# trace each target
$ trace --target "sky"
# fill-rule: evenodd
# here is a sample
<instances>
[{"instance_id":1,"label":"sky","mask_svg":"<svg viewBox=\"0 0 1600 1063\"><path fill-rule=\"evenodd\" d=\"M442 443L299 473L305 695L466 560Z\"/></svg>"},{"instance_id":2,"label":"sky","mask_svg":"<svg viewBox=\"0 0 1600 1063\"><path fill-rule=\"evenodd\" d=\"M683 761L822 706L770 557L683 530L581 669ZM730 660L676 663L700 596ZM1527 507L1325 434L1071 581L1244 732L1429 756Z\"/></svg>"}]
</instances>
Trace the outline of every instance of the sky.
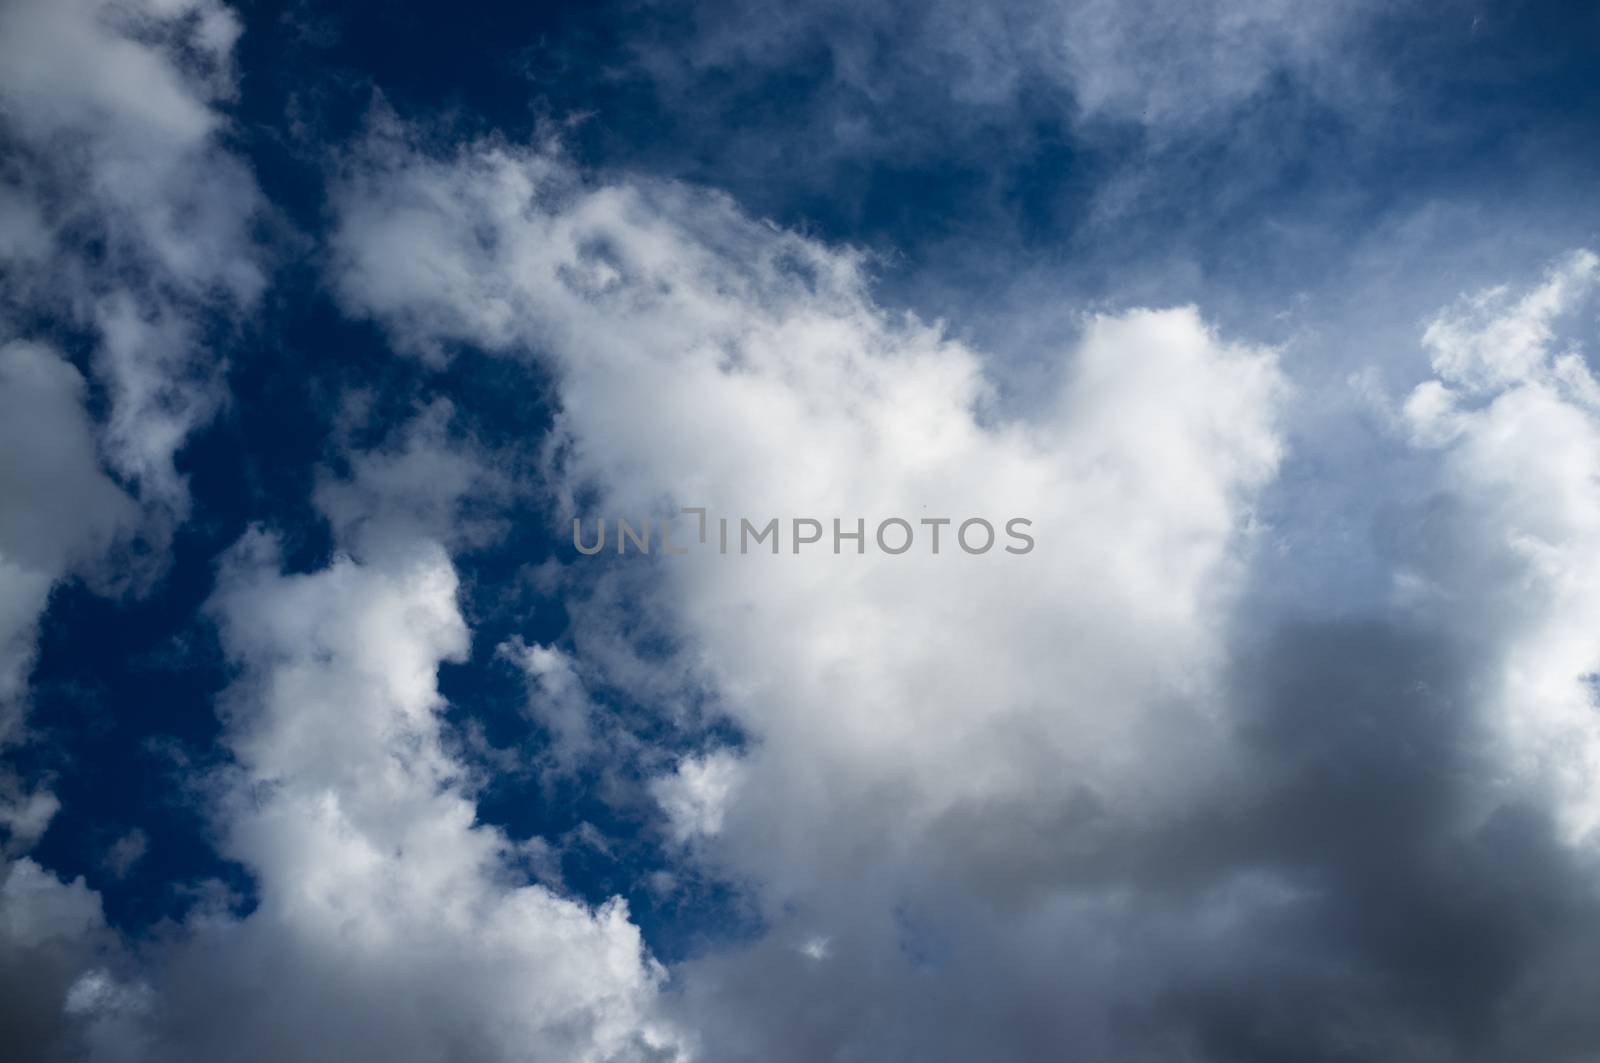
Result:
<instances>
[{"instance_id":1,"label":"sky","mask_svg":"<svg viewBox=\"0 0 1600 1063\"><path fill-rule=\"evenodd\" d=\"M18 1061L607 1063L1593 1061L1600 1047L1600 237L1600 9L1581 3L1152 0L610 1L569 4L0 0L0 1041Z\"/></svg>"}]
</instances>

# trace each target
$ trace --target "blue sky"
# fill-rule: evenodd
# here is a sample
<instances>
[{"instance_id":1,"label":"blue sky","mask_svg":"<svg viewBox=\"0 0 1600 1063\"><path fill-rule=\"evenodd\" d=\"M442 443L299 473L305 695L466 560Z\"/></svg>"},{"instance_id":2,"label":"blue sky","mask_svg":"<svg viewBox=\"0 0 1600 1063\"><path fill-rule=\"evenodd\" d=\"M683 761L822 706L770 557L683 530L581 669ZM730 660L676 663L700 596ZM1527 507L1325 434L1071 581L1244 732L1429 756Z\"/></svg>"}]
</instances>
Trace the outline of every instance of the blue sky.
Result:
<instances>
[{"instance_id":1,"label":"blue sky","mask_svg":"<svg viewBox=\"0 0 1600 1063\"><path fill-rule=\"evenodd\" d=\"M1597 1049L1591 960L1600 944L1600 731L1592 700L1600 662L1600 388L1591 369L1600 300L1600 13L1578 4L1023 1L1019 3L226 4L223 0L9 0L0 9L0 1032L32 1060L1589 1059ZM571 521L672 521L676 541L693 540L693 508L779 527L778 554L580 555ZM969 554L948 538L966 518L1031 521L1029 552ZM868 528L864 552L801 549L796 517ZM917 533L904 556L875 549L871 530L895 518ZM953 521L935 555L924 517Z\"/></svg>"}]
</instances>

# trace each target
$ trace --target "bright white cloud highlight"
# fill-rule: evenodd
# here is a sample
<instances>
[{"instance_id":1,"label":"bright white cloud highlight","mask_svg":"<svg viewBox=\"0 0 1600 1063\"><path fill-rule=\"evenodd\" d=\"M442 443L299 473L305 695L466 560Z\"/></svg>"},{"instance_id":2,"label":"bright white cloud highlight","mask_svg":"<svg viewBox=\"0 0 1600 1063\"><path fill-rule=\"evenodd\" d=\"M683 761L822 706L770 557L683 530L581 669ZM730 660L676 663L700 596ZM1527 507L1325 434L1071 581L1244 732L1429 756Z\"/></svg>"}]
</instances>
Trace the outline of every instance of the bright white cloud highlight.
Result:
<instances>
[{"instance_id":1,"label":"bright white cloud highlight","mask_svg":"<svg viewBox=\"0 0 1600 1063\"><path fill-rule=\"evenodd\" d=\"M228 557L213 607L243 677L224 703L237 768L220 782L224 850L255 875L258 905L247 918L199 917L171 956L153 1022L161 1058L348 1058L509 1060L536 1057L588 1061L674 1058L674 1036L651 1015L663 972L650 960L620 898L593 910L519 878L515 845L498 829L476 823L474 803L440 733L436 667L466 654L469 638L455 601L456 576L442 548L422 540L369 564L342 557L322 572L282 575L272 539L254 532ZM195 1021L205 1015L228 1016L215 1024Z\"/></svg>"},{"instance_id":2,"label":"bright white cloud highlight","mask_svg":"<svg viewBox=\"0 0 1600 1063\"><path fill-rule=\"evenodd\" d=\"M627 568L577 560L568 577L589 590L573 637L595 665L624 621L681 649L646 681L626 672L607 678L649 696L703 684L750 738L749 750L689 757L653 785L671 835L755 889L772 936L745 960L712 958L689 969L691 993L721 984L703 1003L725 1051L767 1055L782 1019L740 1050L744 987L766 984L772 1011L845 1008L847 999L895 1000L915 962L906 921L933 926L974 963L1022 970L1089 931L1094 904L1054 893L1045 859L1029 877L1031 836L998 839L965 827L1028 807L1047 817L1084 805L1118 820L1170 815L1226 762L1225 708L1214 699L1231 599L1252 539L1252 499L1281 459L1276 414L1284 389L1273 352L1223 340L1190 307L1087 316L1077 349L1059 352L1056 393L1037 418L1016 421L995 405L980 356L936 327L877 308L859 258L747 218L725 199L666 184L587 185L556 154L484 142L442 159L414 149L392 124L348 160L339 196L336 285L349 309L381 320L399 347L435 361L463 342L543 362L559 382L557 487L567 499L596 490L595 512L637 519L695 504L729 516L955 517L1031 517L1039 544L1031 555L969 557L954 549L895 557L691 554ZM872 987L778 988L818 925L828 926L832 952ZM962 1052L948 1029L913 1045L899 1023L854 1035L889 1056ZM1033 896L1028 933L994 935L982 912L1002 898ZM952 993L972 975L950 968L937 984ZM1018 873L1003 883L988 873L996 862Z\"/></svg>"},{"instance_id":3,"label":"bright white cloud highlight","mask_svg":"<svg viewBox=\"0 0 1600 1063\"><path fill-rule=\"evenodd\" d=\"M1600 288L1600 257L1580 250L1555 263L1541 281L1520 292L1504 286L1467 296L1432 320L1423 337L1436 378L1417 386L1403 406L1415 443L1443 451L1438 488L1456 513L1438 543L1397 585L1404 600L1450 628L1463 628L1501 662L1494 720L1514 752L1517 772L1524 781L1554 789L1570 837L1586 836L1600 826L1600 723L1596 717L1596 677L1600 670L1600 422L1600 389L1577 342L1562 343L1567 326Z\"/></svg>"}]
</instances>

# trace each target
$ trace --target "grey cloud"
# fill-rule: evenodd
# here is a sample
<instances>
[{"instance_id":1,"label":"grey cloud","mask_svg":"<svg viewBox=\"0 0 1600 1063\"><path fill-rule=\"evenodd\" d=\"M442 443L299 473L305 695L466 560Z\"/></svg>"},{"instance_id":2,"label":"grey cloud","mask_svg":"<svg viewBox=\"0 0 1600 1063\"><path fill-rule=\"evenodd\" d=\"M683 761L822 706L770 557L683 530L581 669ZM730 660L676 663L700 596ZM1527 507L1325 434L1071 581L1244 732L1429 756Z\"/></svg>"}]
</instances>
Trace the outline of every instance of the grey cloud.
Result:
<instances>
[{"instance_id":1,"label":"grey cloud","mask_svg":"<svg viewBox=\"0 0 1600 1063\"><path fill-rule=\"evenodd\" d=\"M1482 679L1494 666L1471 648L1396 623L1286 623L1235 661L1231 695L1238 708L1236 757L1189 809L1156 820L1129 814L1090 795L956 809L911 851L903 912L889 922L851 921L856 900L847 884L795 921L850 926L821 961L774 937L686 964L691 1015L708 1030L709 1059L1038 1058L1249 1060L1578 1060L1587 1058L1600 1031L1586 1004L1595 984L1581 962L1600 942L1600 898L1592 855L1566 847L1534 795L1504 788L1487 749Z\"/></svg>"}]
</instances>

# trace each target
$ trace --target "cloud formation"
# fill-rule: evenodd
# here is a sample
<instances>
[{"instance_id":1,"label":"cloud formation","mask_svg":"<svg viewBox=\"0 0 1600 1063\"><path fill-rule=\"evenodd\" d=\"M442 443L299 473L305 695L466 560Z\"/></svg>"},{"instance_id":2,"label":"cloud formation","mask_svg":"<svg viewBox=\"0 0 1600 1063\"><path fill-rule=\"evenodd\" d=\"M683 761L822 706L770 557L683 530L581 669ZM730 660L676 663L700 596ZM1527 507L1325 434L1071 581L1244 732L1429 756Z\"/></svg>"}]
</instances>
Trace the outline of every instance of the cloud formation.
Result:
<instances>
[{"instance_id":1,"label":"cloud formation","mask_svg":"<svg viewBox=\"0 0 1600 1063\"><path fill-rule=\"evenodd\" d=\"M1595 720L1594 677L1600 670L1600 649L1592 637L1600 595L1593 573L1600 548L1600 392L1581 346L1560 336L1600 286L1600 257L1580 250L1551 265L1545 277L1520 293L1503 286L1465 296L1430 322L1422 338L1436 376L1411 391L1402 412L1415 444L1442 452L1439 506L1451 509L1449 522L1430 536L1433 546L1398 576L1396 590L1408 607L1487 646L1503 661L1493 698L1519 776L1550 789L1568 835L1575 841L1590 837L1600 824L1600 797L1595 781L1600 762L1600 731Z\"/></svg>"},{"instance_id":2,"label":"cloud formation","mask_svg":"<svg viewBox=\"0 0 1600 1063\"><path fill-rule=\"evenodd\" d=\"M0 132L11 158L0 186L0 222L9 234L2 260L10 333L24 326L14 315L51 315L95 335L93 365L108 391L112 408L102 441L112 465L150 503L181 519L188 503L173 458L189 433L211 418L222 399L221 361L207 351L207 309L249 306L265 283L251 227L264 206L251 173L223 142L228 123L220 108L236 91L231 51L240 29L234 12L214 0L151 0L147 3L23 0L0 12Z\"/></svg>"},{"instance_id":3,"label":"cloud formation","mask_svg":"<svg viewBox=\"0 0 1600 1063\"><path fill-rule=\"evenodd\" d=\"M340 557L328 569L305 575L282 575L272 539L255 532L231 552L213 604L228 651L244 672L224 701L236 768L218 783L225 851L255 874L255 907L247 916L192 919L189 935L169 953L154 1026L155 1058L351 1058L506 1060L532 1056L590 1061L677 1058L677 1036L653 1014L663 971L650 960L620 898L593 910L530 882L518 845L494 827L478 824L465 772L442 743L435 673L440 662L465 655L469 638L456 603L456 576L441 547L425 540L389 548L369 562Z\"/></svg>"},{"instance_id":4,"label":"cloud formation","mask_svg":"<svg viewBox=\"0 0 1600 1063\"><path fill-rule=\"evenodd\" d=\"M40 843L61 803L40 776L0 769L0 1033L28 1060L730 1061L903 1060L1588 1060L1600 1042L1591 959L1600 943L1596 856L1600 393L1587 354L1600 259L1585 249L1450 302L1416 325L1393 402L1376 371L1330 399L1356 355L1235 325L1278 313L1266 294L1244 315L1138 297L1092 305L1048 290L1018 334L1053 335L1021 376L959 327L898 309L865 250L763 220L730 195L633 171L582 168L550 138L527 144L398 115L379 102L363 134L328 151L315 335L378 346L355 388L339 373L306 384L327 434L288 502L243 490L228 533L265 513L188 586L217 647L216 736L177 783L231 877L162 883L186 902L154 926L118 919L117 891L169 858L160 823L107 829L83 878ZM76 576L138 584L127 544L156 547L192 506L178 454L225 400L223 344L267 283L255 229L268 212L227 120L238 19L215 0L24 3L0 13L1 231L0 488L23 504L0 510L0 753L23 737L28 673L53 588ZM1368 5L1082 3L992 9L767 5L708 30L715 5L690 12L696 47L670 59L629 38L665 92L822 53L827 92L810 112L844 153L882 149L873 125L939 77L924 107L960 118L1071 100L1073 129L1175 145L1281 91L1336 107L1377 89L1352 75L1342 51L1373 15ZM1363 575L1299 570L1327 562L1302 527L1327 485L1366 495L1384 526L1359 529ZM587 876L536 814L507 806L497 773L587 802L569 837L628 850L609 876ZM566 547L573 518L673 525L682 555L584 554ZM1028 520L1031 551L961 549L966 519ZM719 520L777 526L772 550L717 550ZM540 389L536 440L520 395L491 411L482 381ZM918 547L899 555L870 541L882 520L904 520ZM1333 606L1297 595L1300 578L1357 584ZM815 521L823 543L798 550L796 521ZM826 545L860 519L863 550Z\"/></svg>"},{"instance_id":5,"label":"cloud formation","mask_svg":"<svg viewBox=\"0 0 1600 1063\"><path fill-rule=\"evenodd\" d=\"M189 506L174 458L190 432L211 418L225 396L221 363L204 343L212 309L248 306L265 285L249 226L263 207L252 175L221 141L227 124L218 107L235 91L230 52L240 27L230 9L212 0L118 4L84 0L57 3L26 0L0 10L0 143L7 157L0 174L0 339L5 373L3 475L9 501L0 536L0 577L8 591L0 624L0 744L17 738L36 626L52 586L67 574L91 571L111 589L140 583L161 566L163 543ZM103 418L90 418L86 381L62 348L85 349L75 364L89 366L109 405ZM113 567L101 559L114 541L138 538L155 557L140 563L125 549Z\"/></svg>"},{"instance_id":6,"label":"cloud formation","mask_svg":"<svg viewBox=\"0 0 1600 1063\"><path fill-rule=\"evenodd\" d=\"M1476 555L1436 555L1473 607L1424 608L1418 574L1398 571L1393 616L1363 624L1241 617L1232 608L1255 541L1251 499L1277 469L1283 381L1272 352L1223 340L1190 308L1094 315L1059 361L1057 396L1027 420L1008 419L990 404L979 356L931 326L875 308L858 258L744 218L727 201L667 184L588 184L552 153L488 142L443 157L415 148L391 126L348 162L341 203L336 283L349 309L383 322L398 347L435 360L466 344L548 364L562 399L554 477L569 505L642 517L696 504L730 515L1029 513L1040 545L1027 559L691 554L568 572L592 594L572 633L580 654L627 618L674 646L661 686L706 688L746 741L685 759L653 787L688 862L746 885L763 923L758 938L680 964L684 1013L704 1034L707 1058L1030 1058L1069 1042L1087 1058L1157 1058L1176 1049L1207 1059L1562 1055L1589 1036L1578 990L1528 1000L1571 969L1576 947L1549 937L1561 925L1590 941L1595 901L1579 804L1546 804L1546 761L1524 766L1500 736L1524 716L1566 716L1545 739L1568 750L1587 701L1591 652L1567 606L1579 609L1588 416L1571 403L1593 386L1576 359L1551 357L1549 324L1587 287L1593 257L1578 253L1520 301L1492 292L1443 313L1420 338L1440 378L1406 405L1419 444L1453 446L1437 469L1438 533ZM1500 497L1515 482L1503 418L1522 402L1539 406L1516 421L1545 475L1571 475L1522 507ZM1534 611L1530 626L1475 623L1499 593ZM1530 595L1519 557L1542 558L1551 596ZM1484 411L1455 413L1450 388L1492 397ZM1466 879L1475 892L1441 906L1438 892ZM1518 526L1543 514L1556 522L1534 538Z\"/></svg>"},{"instance_id":7,"label":"cloud formation","mask_svg":"<svg viewBox=\"0 0 1600 1063\"><path fill-rule=\"evenodd\" d=\"M253 876L248 905L214 882L203 902L149 946L154 962L137 963L104 928L97 897L80 881L62 885L25 857L11 866L1 909L15 928L7 951L24 970L47 956L58 996L39 1005L60 1018L29 1035L44 1060L79 1052L95 1060L392 1058L399 1060L560 1058L592 1062L681 1059L686 1039L660 1013L658 996L667 974L650 956L620 897L592 908L530 880L540 849L477 821L471 772L452 751L441 726L437 668L467 655L470 639L457 602L458 578L445 550L402 516L405 499L389 494L371 510L382 531L364 523L347 553L316 573L284 573L277 539L254 529L223 558L211 610L238 678L220 700L230 761L200 785L225 854ZM355 486L329 480L323 492L342 513Z\"/></svg>"},{"instance_id":8,"label":"cloud formation","mask_svg":"<svg viewBox=\"0 0 1600 1063\"><path fill-rule=\"evenodd\" d=\"M209 308L248 306L265 284L248 226L262 205L251 173L220 141L226 123L216 106L234 91L230 54L239 26L231 10L212 0L137 3L27 0L0 8L0 313L0 483L7 501L0 522L0 748L21 740L38 625L54 586L68 575L92 573L104 588L138 584L161 565L165 540L189 504L174 458L188 434L213 415L224 395L220 364L203 342ZM34 846L59 806L49 788L27 785L0 767L0 819L6 826L0 917L9 925L0 985L8 999L27 1000L20 1023L7 1011L8 1039L43 1058L61 1058L59 998L70 974L107 943L98 900L79 879L66 885L31 859L9 859ZM93 351L86 359L110 405L103 421L90 417L85 377L60 350L68 344ZM136 564L126 549L112 566L104 555L138 536L157 556Z\"/></svg>"}]
</instances>

